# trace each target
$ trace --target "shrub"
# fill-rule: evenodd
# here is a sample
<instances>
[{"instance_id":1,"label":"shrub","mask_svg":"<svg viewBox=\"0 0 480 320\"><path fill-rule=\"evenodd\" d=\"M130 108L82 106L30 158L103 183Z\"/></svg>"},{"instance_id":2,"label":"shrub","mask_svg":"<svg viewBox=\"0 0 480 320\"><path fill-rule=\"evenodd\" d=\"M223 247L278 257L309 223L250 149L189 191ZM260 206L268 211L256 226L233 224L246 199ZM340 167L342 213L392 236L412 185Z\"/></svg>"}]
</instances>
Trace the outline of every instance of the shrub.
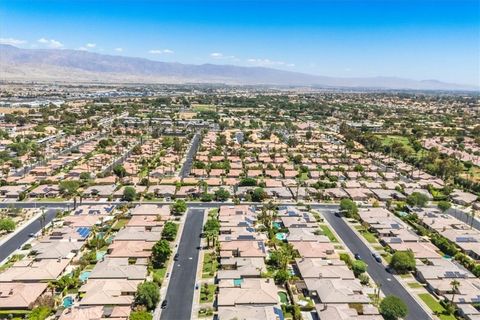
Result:
<instances>
[{"instance_id":1,"label":"shrub","mask_svg":"<svg viewBox=\"0 0 480 320\"><path fill-rule=\"evenodd\" d=\"M416 265L414 256L412 251L396 251L393 255L391 260L390 265L397 273L403 274L408 272L414 270Z\"/></svg>"},{"instance_id":2,"label":"shrub","mask_svg":"<svg viewBox=\"0 0 480 320\"><path fill-rule=\"evenodd\" d=\"M367 274L363 273L361 274L360 274L358 278L359 278L361 284L364 285L369 285L370 279Z\"/></svg>"},{"instance_id":3,"label":"shrub","mask_svg":"<svg viewBox=\"0 0 480 320\"><path fill-rule=\"evenodd\" d=\"M151 313L146 311L134 311L130 313L129 320L152 320L153 318Z\"/></svg>"},{"instance_id":4,"label":"shrub","mask_svg":"<svg viewBox=\"0 0 480 320\"><path fill-rule=\"evenodd\" d=\"M142 283L138 286L137 291L135 295L135 305L143 305L148 310L154 310L160 299L159 287L155 282L146 282Z\"/></svg>"},{"instance_id":5,"label":"shrub","mask_svg":"<svg viewBox=\"0 0 480 320\"><path fill-rule=\"evenodd\" d=\"M344 211L345 216L348 218L353 218L357 219L358 217L358 208L354 201L353 201L349 199L342 199L340 203L340 208L343 213Z\"/></svg>"},{"instance_id":6,"label":"shrub","mask_svg":"<svg viewBox=\"0 0 480 320\"><path fill-rule=\"evenodd\" d=\"M364 262L360 260L356 260L352 262L351 266L355 276L357 277L367 271L367 264Z\"/></svg>"},{"instance_id":7,"label":"shrub","mask_svg":"<svg viewBox=\"0 0 480 320\"><path fill-rule=\"evenodd\" d=\"M380 304L380 312L386 320L395 320L399 318L405 318L408 313L408 309L406 304L399 298L393 295L389 295L382 300Z\"/></svg>"}]
</instances>

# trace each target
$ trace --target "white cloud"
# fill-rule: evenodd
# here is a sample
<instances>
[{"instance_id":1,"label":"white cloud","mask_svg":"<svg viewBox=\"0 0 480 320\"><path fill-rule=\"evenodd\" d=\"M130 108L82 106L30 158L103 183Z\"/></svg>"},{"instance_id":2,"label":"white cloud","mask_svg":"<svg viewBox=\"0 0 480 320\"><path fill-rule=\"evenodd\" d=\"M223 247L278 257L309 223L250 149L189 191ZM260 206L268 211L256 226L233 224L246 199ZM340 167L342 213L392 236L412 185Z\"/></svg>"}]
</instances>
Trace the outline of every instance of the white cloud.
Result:
<instances>
[{"instance_id":1,"label":"white cloud","mask_svg":"<svg viewBox=\"0 0 480 320\"><path fill-rule=\"evenodd\" d=\"M38 41L38 42L47 46L51 48L62 48L64 45L59 41L52 39L40 38Z\"/></svg>"},{"instance_id":2,"label":"white cloud","mask_svg":"<svg viewBox=\"0 0 480 320\"><path fill-rule=\"evenodd\" d=\"M151 49L153 50L149 50L148 53L153 54L173 54L174 52L173 50L167 49Z\"/></svg>"},{"instance_id":3,"label":"white cloud","mask_svg":"<svg viewBox=\"0 0 480 320\"><path fill-rule=\"evenodd\" d=\"M293 67L296 65L292 63L287 63L283 61L276 61L268 59L264 59L250 58L251 59L247 59L247 62L254 65L259 66L278 66Z\"/></svg>"},{"instance_id":4,"label":"white cloud","mask_svg":"<svg viewBox=\"0 0 480 320\"><path fill-rule=\"evenodd\" d=\"M214 59L232 60L237 61L239 60L234 56L233 55L227 56L222 53L218 52L214 52L210 54L210 57Z\"/></svg>"},{"instance_id":5,"label":"white cloud","mask_svg":"<svg viewBox=\"0 0 480 320\"><path fill-rule=\"evenodd\" d=\"M96 46L96 44L94 43L87 43L85 46L88 48L95 48Z\"/></svg>"},{"instance_id":6,"label":"white cloud","mask_svg":"<svg viewBox=\"0 0 480 320\"><path fill-rule=\"evenodd\" d=\"M118 47L120 48L115 48L114 51L119 52L123 52L123 48Z\"/></svg>"},{"instance_id":7,"label":"white cloud","mask_svg":"<svg viewBox=\"0 0 480 320\"><path fill-rule=\"evenodd\" d=\"M78 50L83 51L88 51L88 48L81 46L83 47L79 47Z\"/></svg>"},{"instance_id":8,"label":"white cloud","mask_svg":"<svg viewBox=\"0 0 480 320\"><path fill-rule=\"evenodd\" d=\"M4 44L16 46L21 45L27 43L27 41L18 39L10 38L0 38L0 44Z\"/></svg>"}]
</instances>

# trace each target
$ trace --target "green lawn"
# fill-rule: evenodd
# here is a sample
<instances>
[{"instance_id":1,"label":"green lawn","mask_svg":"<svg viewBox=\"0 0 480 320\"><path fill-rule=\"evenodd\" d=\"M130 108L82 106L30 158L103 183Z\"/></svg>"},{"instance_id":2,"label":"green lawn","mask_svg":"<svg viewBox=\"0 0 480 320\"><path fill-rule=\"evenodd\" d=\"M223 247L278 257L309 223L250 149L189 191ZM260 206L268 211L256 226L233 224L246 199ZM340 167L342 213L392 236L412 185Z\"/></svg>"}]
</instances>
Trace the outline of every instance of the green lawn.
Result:
<instances>
[{"instance_id":1,"label":"green lawn","mask_svg":"<svg viewBox=\"0 0 480 320\"><path fill-rule=\"evenodd\" d=\"M65 199L60 197L56 197L52 198L39 198L35 200L38 202L61 202L65 201Z\"/></svg>"},{"instance_id":2,"label":"green lawn","mask_svg":"<svg viewBox=\"0 0 480 320\"><path fill-rule=\"evenodd\" d=\"M428 293L423 293L418 295L433 312L436 313L441 320L456 320L456 318L452 315L444 314L446 311L444 307Z\"/></svg>"},{"instance_id":3,"label":"green lawn","mask_svg":"<svg viewBox=\"0 0 480 320\"><path fill-rule=\"evenodd\" d=\"M415 153L415 152L409 141L407 137L398 135L387 135L385 136L379 136L381 140L383 145L391 145L395 142L398 142L404 145L407 149L413 153Z\"/></svg>"},{"instance_id":4,"label":"green lawn","mask_svg":"<svg viewBox=\"0 0 480 320\"><path fill-rule=\"evenodd\" d=\"M320 225L320 227L324 235L328 237L330 241L335 243L338 242L338 241L333 233L327 225Z\"/></svg>"},{"instance_id":5,"label":"green lawn","mask_svg":"<svg viewBox=\"0 0 480 320\"><path fill-rule=\"evenodd\" d=\"M218 266L218 263L216 259L212 257L212 253L204 253L203 267L202 270L202 278L210 278L214 277L216 271Z\"/></svg>"},{"instance_id":6,"label":"green lawn","mask_svg":"<svg viewBox=\"0 0 480 320\"><path fill-rule=\"evenodd\" d=\"M165 278L166 270L167 270L166 267L161 267L163 268L155 269L153 271L153 277L156 282L159 283L163 282L164 276Z\"/></svg>"},{"instance_id":7,"label":"green lawn","mask_svg":"<svg viewBox=\"0 0 480 320\"><path fill-rule=\"evenodd\" d=\"M408 285L410 288L414 288L414 289L418 288L422 288L423 286L423 285L417 282L410 282L412 283L408 283Z\"/></svg>"},{"instance_id":8,"label":"green lawn","mask_svg":"<svg viewBox=\"0 0 480 320\"><path fill-rule=\"evenodd\" d=\"M288 303L288 297L286 292L281 291L279 292L278 293L279 298L281 302L281 303L286 304Z\"/></svg>"},{"instance_id":9,"label":"green lawn","mask_svg":"<svg viewBox=\"0 0 480 320\"><path fill-rule=\"evenodd\" d=\"M121 229L128 223L129 219L120 219L113 225L112 230L117 231Z\"/></svg>"},{"instance_id":10,"label":"green lawn","mask_svg":"<svg viewBox=\"0 0 480 320\"><path fill-rule=\"evenodd\" d=\"M370 243L377 243L377 237L375 237L375 235L369 231L365 230L359 230L362 235L365 239L366 240Z\"/></svg>"},{"instance_id":11,"label":"green lawn","mask_svg":"<svg viewBox=\"0 0 480 320\"><path fill-rule=\"evenodd\" d=\"M302 172L299 179L302 181L304 181L308 180L308 174L307 172L303 172L303 174Z\"/></svg>"},{"instance_id":12,"label":"green lawn","mask_svg":"<svg viewBox=\"0 0 480 320\"><path fill-rule=\"evenodd\" d=\"M193 105L193 110L198 112L205 111L215 111L216 109L216 107L214 105L204 104Z\"/></svg>"},{"instance_id":13,"label":"green lawn","mask_svg":"<svg viewBox=\"0 0 480 320\"><path fill-rule=\"evenodd\" d=\"M386 252L384 253L382 253L381 256L385 259L387 263L390 263L392 258L392 255Z\"/></svg>"},{"instance_id":14,"label":"green lawn","mask_svg":"<svg viewBox=\"0 0 480 320\"><path fill-rule=\"evenodd\" d=\"M201 287L200 302L203 303L212 303L214 299L216 287L216 285L212 284L207 284L209 285L202 284Z\"/></svg>"}]
</instances>

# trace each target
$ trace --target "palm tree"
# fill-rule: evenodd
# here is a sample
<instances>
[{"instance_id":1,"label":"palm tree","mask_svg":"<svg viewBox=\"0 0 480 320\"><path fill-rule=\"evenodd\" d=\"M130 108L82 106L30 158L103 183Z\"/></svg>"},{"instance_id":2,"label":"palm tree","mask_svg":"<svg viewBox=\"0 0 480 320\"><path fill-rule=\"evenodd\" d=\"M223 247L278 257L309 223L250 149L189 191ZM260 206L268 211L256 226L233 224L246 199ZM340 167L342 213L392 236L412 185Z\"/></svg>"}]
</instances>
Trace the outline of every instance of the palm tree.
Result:
<instances>
[{"instance_id":1,"label":"palm tree","mask_svg":"<svg viewBox=\"0 0 480 320\"><path fill-rule=\"evenodd\" d=\"M278 250L279 256L280 267L284 270L286 270L289 263L291 261L298 256L298 255L294 248L292 244L289 243L283 246Z\"/></svg>"},{"instance_id":2,"label":"palm tree","mask_svg":"<svg viewBox=\"0 0 480 320\"><path fill-rule=\"evenodd\" d=\"M473 227L473 223L475 220L476 213L475 209L472 209L471 214L470 212L471 217L470 222L470 229L474 228Z\"/></svg>"},{"instance_id":3,"label":"palm tree","mask_svg":"<svg viewBox=\"0 0 480 320\"><path fill-rule=\"evenodd\" d=\"M452 290L452 297L451 302L452 306L454 304L454 300L456 292L457 292L460 285L460 282L458 280L454 280L450 282L450 283Z\"/></svg>"}]
</instances>

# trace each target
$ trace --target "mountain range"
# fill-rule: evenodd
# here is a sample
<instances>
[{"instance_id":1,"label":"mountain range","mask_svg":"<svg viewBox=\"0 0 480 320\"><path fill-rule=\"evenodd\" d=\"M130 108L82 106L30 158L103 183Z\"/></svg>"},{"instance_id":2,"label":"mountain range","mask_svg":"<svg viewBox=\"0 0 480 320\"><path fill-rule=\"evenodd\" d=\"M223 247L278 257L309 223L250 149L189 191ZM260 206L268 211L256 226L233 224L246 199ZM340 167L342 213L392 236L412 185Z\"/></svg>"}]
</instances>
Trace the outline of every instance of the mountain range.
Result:
<instances>
[{"instance_id":1,"label":"mountain range","mask_svg":"<svg viewBox=\"0 0 480 320\"><path fill-rule=\"evenodd\" d=\"M230 65L204 64L198 65L155 61L143 58L107 55L80 50L54 49L28 49L18 48L10 45L0 44L0 80L15 81L51 81L74 82L125 83L218 83L237 85L262 85L305 86L349 88L404 89L427 90L479 90L473 86L448 83L432 80L425 80L421 81L392 77L366 77L346 78L321 76L262 67L249 67Z\"/></svg>"}]
</instances>

